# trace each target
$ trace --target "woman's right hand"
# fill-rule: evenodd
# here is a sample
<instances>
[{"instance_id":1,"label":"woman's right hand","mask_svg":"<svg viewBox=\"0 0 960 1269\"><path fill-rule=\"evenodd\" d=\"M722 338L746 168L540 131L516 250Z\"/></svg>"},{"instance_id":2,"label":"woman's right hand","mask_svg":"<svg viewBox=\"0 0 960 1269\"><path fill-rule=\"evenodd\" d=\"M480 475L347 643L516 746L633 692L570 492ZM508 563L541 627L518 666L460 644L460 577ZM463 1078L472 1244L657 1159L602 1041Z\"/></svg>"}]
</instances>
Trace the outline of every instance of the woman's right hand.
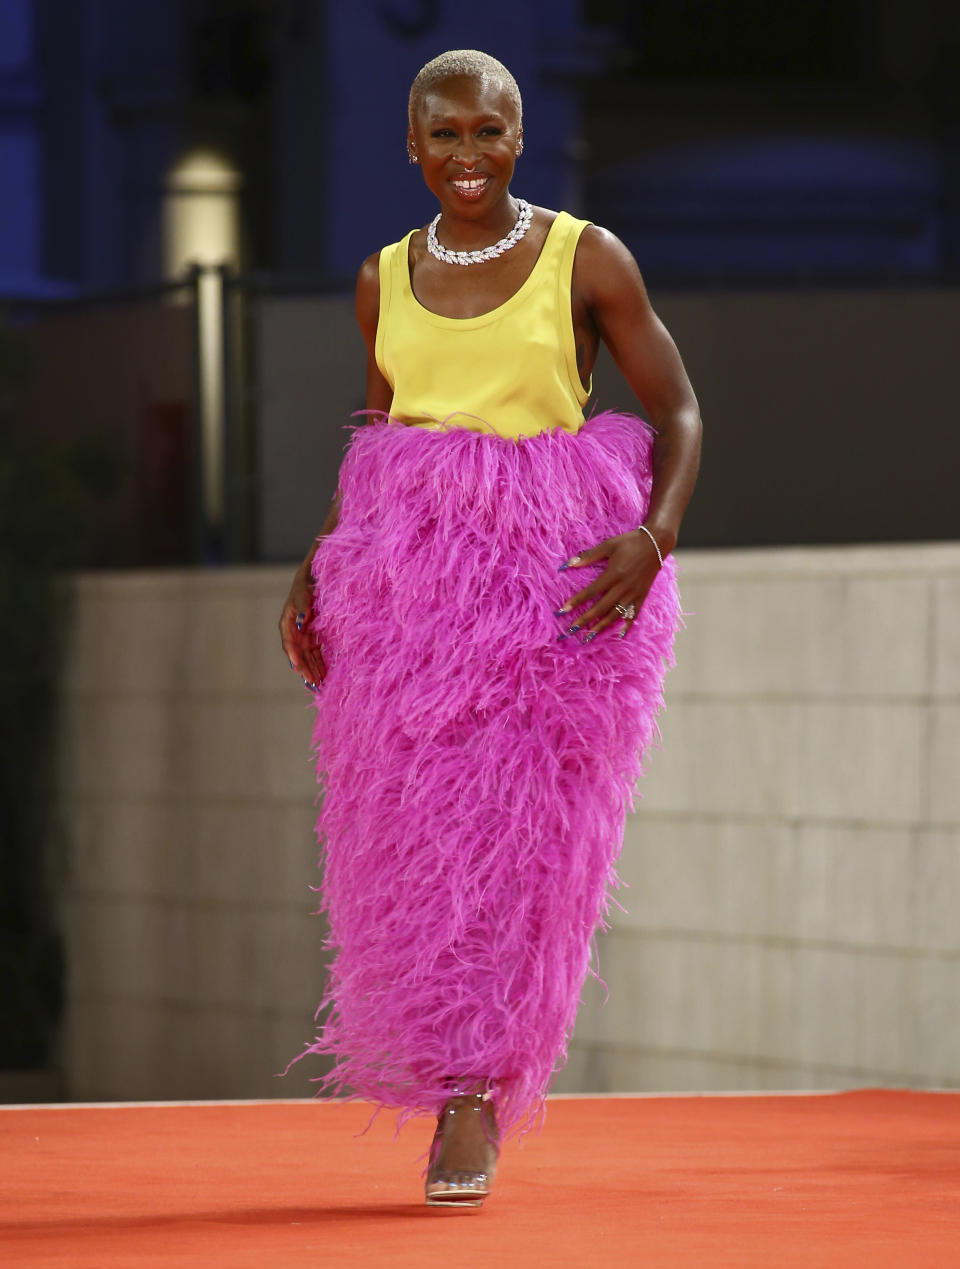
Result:
<instances>
[{"instance_id":1,"label":"woman's right hand","mask_svg":"<svg viewBox=\"0 0 960 1269\"><path fill-rule=\"evenodd\" d=\"M279 624L282 646L292 667L311 688L321 684L326 674L326 667L316 637L309 631L313 602L313 586L302 570L298 570L283 608Z\"/></svg>"}]
</instances>

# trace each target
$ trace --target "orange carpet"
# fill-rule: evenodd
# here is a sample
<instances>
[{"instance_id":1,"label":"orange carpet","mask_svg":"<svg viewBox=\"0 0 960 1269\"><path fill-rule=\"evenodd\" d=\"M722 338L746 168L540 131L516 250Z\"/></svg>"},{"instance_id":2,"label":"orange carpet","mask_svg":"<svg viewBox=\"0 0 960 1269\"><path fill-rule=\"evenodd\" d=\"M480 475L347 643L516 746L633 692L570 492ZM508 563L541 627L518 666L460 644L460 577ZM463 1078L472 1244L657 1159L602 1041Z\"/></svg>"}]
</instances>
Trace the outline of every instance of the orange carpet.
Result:
<instances>
[{"instance_id":1,"label":"orange carpet","mask_svg":"<svg viewBox=\"0 0 960 1269\"><path fill-rule=\"evenodd\" d=\"M103 1269L115 1266L203 1266L207 1269L296 1269L300 1266L582 1267L758 1267L943 1269L960 1267L960 1094L861 1091L817 1095L550 1099L544 1131L506 1149L493 1195L479 1212L426 1209L415 1158L430 1137L426 1120L412 1123L394 1140L392 1119L383 1113L365 1137L356 1137L370 1115L363 1105L313 1102L30 1108L0 1108L0 1265Z\"/></svg>"}]
</instances>

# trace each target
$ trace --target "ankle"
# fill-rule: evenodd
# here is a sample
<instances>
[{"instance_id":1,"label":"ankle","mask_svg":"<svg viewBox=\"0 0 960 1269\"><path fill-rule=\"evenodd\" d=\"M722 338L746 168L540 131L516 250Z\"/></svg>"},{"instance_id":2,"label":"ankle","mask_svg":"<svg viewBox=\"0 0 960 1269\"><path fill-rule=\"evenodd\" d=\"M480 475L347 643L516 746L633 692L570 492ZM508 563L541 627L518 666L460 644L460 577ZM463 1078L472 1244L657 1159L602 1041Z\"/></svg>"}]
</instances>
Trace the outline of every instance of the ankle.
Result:
<instances>
[{"instance_id":1,"label":"ankle","mask_svg":"<svg viewBox=\"0 0 960 1269\"><path fill-rule=\"evenodd\" d=\"M451 1096L464 1097L480 1094L487 1100L493 1095L494 1081L487 1077L449 1077L445 1082L450 1091Z\"/></svg>"}]
</instances>

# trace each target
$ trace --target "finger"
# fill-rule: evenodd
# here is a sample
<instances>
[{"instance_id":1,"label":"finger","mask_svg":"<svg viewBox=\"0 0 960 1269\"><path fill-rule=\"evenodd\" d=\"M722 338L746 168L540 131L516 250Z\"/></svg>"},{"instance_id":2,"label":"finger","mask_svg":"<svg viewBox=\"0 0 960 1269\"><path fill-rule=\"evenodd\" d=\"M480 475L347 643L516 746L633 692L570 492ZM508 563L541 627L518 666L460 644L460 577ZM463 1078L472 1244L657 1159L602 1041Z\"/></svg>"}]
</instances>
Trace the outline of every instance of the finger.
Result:
<instances>
[{"instance_id":1,"label":"finger","mask_svg":"<svg viewBox=\"0 0 960 1269\"><path fill-rule=\"evenodd\" d=\"M304 671L302 660L299 649L293 639L289 637L286 633L282 633L281 638L282 650L286 656L291 669L302 675Z\"/></svg>"},{"instance_id":2,"label":"finger","mask_svg":"<svg viewBox=\"0 0 960 1269\"><path fill-rule=\"evenodd\" d=\"M633 624L640 616L649 588L648 586L639 596L627 601L625 605L633 610L632 615L624 618L622 627L618 632L618 637L622 638L626 637Z\"/></svg>"},{"instance_id":3,"label":"finger","mask_svg":"<svg viewBox=\"0 0 960 1269\"><path fill-rule=\"evenodd\" d=\"M309 649L307 655L307 662L310 672L310 677L312 682L318 684L322 682L326 674L326 666L321 652L318 646Z\"/></svg>"},{"instance_id":4,"label":"finger","mask_svg":"<svg viewBox=\"0 0 960 1269\"><path fill-rule=\"evenodd\" d=\"M611 588L578 620L582 630L588 630L592 629L598 632L606 627L614 621L622 619L622 615L617 612L615 606L618 602L627 605L630 601L626 586L616 586Z\"/></svg>"},{"instance_id":5,"label":"finger","mask_svg":"<svg viewBox=\"0 0 960 1269\"><path fill-rule=\"evenodd\" d=\"M603 594L613 586L617 584L617 579L608 567L595 579L573 595L558 609L556 615L561 618L571 613L576 609L588 604L598 596ZM577 623L583 624L578 616Z\"/></svg>"},{"instance_id":6,"label":"finger","mask_svg":"<svg viewBox=\"0 0 960 1269\"><path fill-rule=\"evenodd\" d=\"M297 641L298 628L297 623L297 609L289 602L284 606L279 623L279 629L284 650L289 653L289 646Z\"/></svg>"},{"instance_id":7,"label":"finger","mask_svg":"<svg viewBox=\"0 0 960 1269\"><path fill-rule=\"evenodd\" d=\"M594 637L614 624L618 622L622 622L624 619L621 613L617 612L615 607L612 607L606 615L598 620L589 633L589 637Z\"/></svg>"},{"instance_id":8,"label":"finger","mask_svg":"<svg viewBox=\"0 0 960 1269\"><path fill-rule=\"evenodd\" d=\"M318 690L322 684L322 678L312 672L308 674L300 676L304 687L312 691Z\"/></svg>"},{"instance_id":9,"label":"finger","mask_svg":"<svg viewBox=\"0 0 960 1269\"><path fill-rule=\"evenodd\" d=\"M622 601L628 584L617 574L608 569L594 584L584 590L586 610L576 616L576 622L581 629L591 624L606 614L612 604Z\"/></svg>"},{"instance_id":10,"label":"finger","mask_svg":"<svg viewBox=\"0 0 960 1269\"><path fill-rule=\"evenodd\" d=\"M613 606L618 602L627 606L633 604L638 614L646 598L656 574L655 569L653 575L638 579L632 575L628 580L614 573L612 583L607 594L578 619L581 629L607 613L607 598ZM615 620L620 614L615 614L610 620Z\"/></svg>"},{"instance_id":11,"label":"finger","mask_svg":"<svg viewBox=\"0 0 960 1269\"><path fill-rule=\"evenodd\" d=\"M320 643L319 635L316 629L306 625L302 630L294 633L292 641L297 650L297 659L310 683L317 683L321 681L325 668Z\"/></svg>"},{"instance_id":12,"label":"finger","mask_svg":"<svg viewBox=\"0 0 960 1269\"><path fill-rule=\"evenodd\" d=\"M558 571L563 571L569 568L578 568L608 556L613 544L613 539L607 539L592 548L575 554L562 563Z\"/></svg>"},{"instance_id":13,"label":"finger","mask_svg":"<svg viewBox=\"0 0 960 1269\"><path fill-rule=\"evenodd\" d=\"M313 660L313 650L294 635L283 637L282 643L291 669L297 673L308 685L317 681L317 666Z\"/></svg>"}]
</instances>

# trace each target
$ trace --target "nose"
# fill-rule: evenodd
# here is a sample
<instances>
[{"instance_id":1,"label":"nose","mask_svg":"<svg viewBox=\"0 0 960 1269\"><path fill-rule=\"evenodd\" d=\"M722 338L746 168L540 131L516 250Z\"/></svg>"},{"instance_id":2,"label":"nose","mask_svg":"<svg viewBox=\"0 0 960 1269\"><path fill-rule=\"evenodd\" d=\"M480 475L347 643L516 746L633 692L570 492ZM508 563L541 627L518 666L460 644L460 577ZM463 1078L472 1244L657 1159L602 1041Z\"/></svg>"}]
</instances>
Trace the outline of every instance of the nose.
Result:
<instances>
[{"instance_id":1,"label":"nose","mask_svg":"<svg viewBox=\"0 0 960 1269\"><path fill-rule=\"evenodd\" d=\"M470 136L465 136L453 157L465 167L473 168L479 160L476 144L474 138Z\"/></svg>"}]
</instances>

